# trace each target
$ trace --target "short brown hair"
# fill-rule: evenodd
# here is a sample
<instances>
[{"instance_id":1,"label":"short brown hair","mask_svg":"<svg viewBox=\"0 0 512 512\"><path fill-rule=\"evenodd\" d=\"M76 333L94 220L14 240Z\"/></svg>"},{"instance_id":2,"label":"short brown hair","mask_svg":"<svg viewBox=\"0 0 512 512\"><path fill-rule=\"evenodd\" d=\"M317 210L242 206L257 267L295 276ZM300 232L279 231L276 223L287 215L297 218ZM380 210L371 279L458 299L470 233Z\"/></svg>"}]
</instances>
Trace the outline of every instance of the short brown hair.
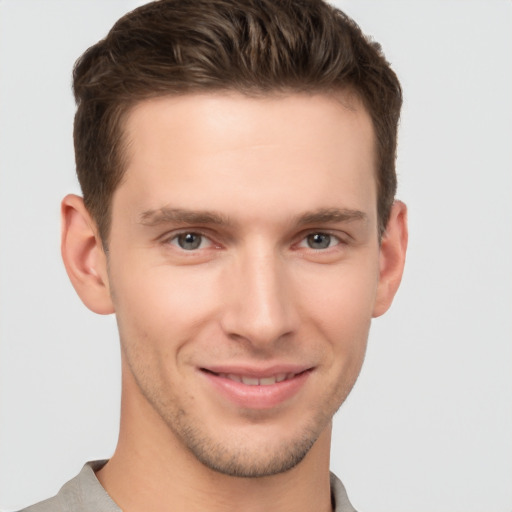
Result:
<instances>
[{"instance_id":1,"label":"short brown hair","mask_svg":"<svg viewBox=\"0 0 512 512\"><path fill-rule=\"evenodd\" d=\"M400 84L377 44L364 36L356 23L342 12L321 0L159 0L138 8L118 20L106 37L90 48L76 62L73 74L73 87L78 108L75 116L74 137L77 172L86 207L94 219L105 244L109 233L112 196L124 173L123 118L134 104L150 97L232 89L250 95L277 92L329 92L348 90L356 93L371 116L376 136L379 234L384 233L396 190L395 161L398 123L402 100Z\"/></svg>"}]
</instances>

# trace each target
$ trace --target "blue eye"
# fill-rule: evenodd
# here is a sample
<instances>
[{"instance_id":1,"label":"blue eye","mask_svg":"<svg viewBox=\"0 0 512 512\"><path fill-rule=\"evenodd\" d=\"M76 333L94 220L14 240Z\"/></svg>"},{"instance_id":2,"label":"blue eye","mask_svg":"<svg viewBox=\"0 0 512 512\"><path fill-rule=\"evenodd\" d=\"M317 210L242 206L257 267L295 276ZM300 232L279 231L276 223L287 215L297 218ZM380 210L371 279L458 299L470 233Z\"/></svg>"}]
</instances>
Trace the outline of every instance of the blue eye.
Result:
<instances>
[{"instance_id":1,"label":"blue eye","mask_svg":"<svg viewBox=\"0 0 512 512\"><path fill-rule=\"evenodd\" d=\"M203 244L204 238L201 234L189 232L190 233L183 233L178 235L173 239L179 247L183 249L188 251L193 250L200 248Z\"/></svg>"},{"instance_id":2,"label":"blue eye","mask_svg":"<svg viewBox=\"0 0 512 512\"><path fill-rule=\"evenodd\" d=\"M306 239L307 246L312 249L324 249L328 248L339 240L329 234L325 233L317 232L319 233L313 233L307 236Z\"/></svg>"}]
</instances>

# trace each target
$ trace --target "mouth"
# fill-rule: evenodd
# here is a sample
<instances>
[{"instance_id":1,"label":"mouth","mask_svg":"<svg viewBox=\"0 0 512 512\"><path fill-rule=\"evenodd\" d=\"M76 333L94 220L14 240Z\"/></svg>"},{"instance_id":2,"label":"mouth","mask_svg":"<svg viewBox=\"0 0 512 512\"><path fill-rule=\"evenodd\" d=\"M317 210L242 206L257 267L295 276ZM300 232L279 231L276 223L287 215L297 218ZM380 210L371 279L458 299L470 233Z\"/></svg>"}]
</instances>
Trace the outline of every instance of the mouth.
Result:
<instances>
[{"instance_id":1,"label":"mouth","mask_svg":"<svg viewBox=\"0 0 512 512\"><path fill-rule=\"evenodd\" d=\"M223 397L232 403L245 409L267 409L275 407L286 402L290 399L299 394L314 368L300 368L296 367L262 370L263 371L232 368L200 368L201 372L212 386L218 396Z\"/></svg>"},{"instance_id":2,"label":"mouth","mask_svg":"<svg viewBox=\"0 0 512 512\"><path fill-rule=\"evenodd\" d=\"M278 373L273 375L262 377L234 373L216 372L203 368L202 371L210 373L218 377L223 378L249 386L267 386L272 385L293 379L294 378L308 370L296 373L292 372L284 373Z\"/></svg>"}]
</instances>

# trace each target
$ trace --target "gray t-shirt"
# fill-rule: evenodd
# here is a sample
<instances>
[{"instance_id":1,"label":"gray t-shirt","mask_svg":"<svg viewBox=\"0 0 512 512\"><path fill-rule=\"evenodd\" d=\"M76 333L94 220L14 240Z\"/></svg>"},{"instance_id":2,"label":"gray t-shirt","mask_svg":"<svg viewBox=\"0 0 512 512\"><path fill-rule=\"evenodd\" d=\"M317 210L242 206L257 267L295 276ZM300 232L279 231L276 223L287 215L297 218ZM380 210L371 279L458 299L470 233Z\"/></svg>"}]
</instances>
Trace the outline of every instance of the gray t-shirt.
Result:
<instances>
[{"instance_id":1,"label":"gray t-shirt","mask_svg":"<svg viewBox=\"0 0 512 512\"><path fill-rule=\"evenodd\" d=\"M78 475L64 485L56 496L24 509L19 512L122 512L96 478L95 471L99 470L107 461L94 461L86 464ZM335 512L356 512L349 501L343 483L331 472L331 493Z\"/></svg>"}]
</instances>

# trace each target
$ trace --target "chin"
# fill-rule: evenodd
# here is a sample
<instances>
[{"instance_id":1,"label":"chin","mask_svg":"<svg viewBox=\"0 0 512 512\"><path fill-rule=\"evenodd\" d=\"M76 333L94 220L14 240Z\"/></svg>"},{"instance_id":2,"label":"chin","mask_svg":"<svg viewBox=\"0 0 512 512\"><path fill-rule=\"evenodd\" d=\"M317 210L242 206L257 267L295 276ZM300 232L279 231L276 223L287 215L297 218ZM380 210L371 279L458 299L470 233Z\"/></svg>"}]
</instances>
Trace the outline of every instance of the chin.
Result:
<instances>
[{"instance_id":1,"label":"chin","mask_svg":"<svg viewBox=\"0 0 512 512\"><path fill-rule=\"evenodd\" d=\"M207 468L218 473L233 477L244 478L261 478L287 472L302 462L313 447L323 432L330 428L332 416L321 413L302 424L294 422L272 426L272 420L237 426L208 425L195 421L188 421L185 414L173 417L172 421L166 421L168 427L179 440L181 445L198 461Z\"/></svg>"},{"instance_id":2,"label":"chin","mask_svg":"<svg viewBox=\"0 0 512 512\"><path fill-rule=\"evenodd\" d=\"M278 446L273 443L266 441L264 445L253 443L250 439L243 443L236 443L232 441L228 447L226 443L216 442L189 431L187 434L188 438L184 440L188 449L196 459L209 469L228 476L242 478L261 478L286 472L298 465L306 456L314 444L318 437L311 434L302 436L298 439L280 442Z\"/></svg>"}]
</instances>

